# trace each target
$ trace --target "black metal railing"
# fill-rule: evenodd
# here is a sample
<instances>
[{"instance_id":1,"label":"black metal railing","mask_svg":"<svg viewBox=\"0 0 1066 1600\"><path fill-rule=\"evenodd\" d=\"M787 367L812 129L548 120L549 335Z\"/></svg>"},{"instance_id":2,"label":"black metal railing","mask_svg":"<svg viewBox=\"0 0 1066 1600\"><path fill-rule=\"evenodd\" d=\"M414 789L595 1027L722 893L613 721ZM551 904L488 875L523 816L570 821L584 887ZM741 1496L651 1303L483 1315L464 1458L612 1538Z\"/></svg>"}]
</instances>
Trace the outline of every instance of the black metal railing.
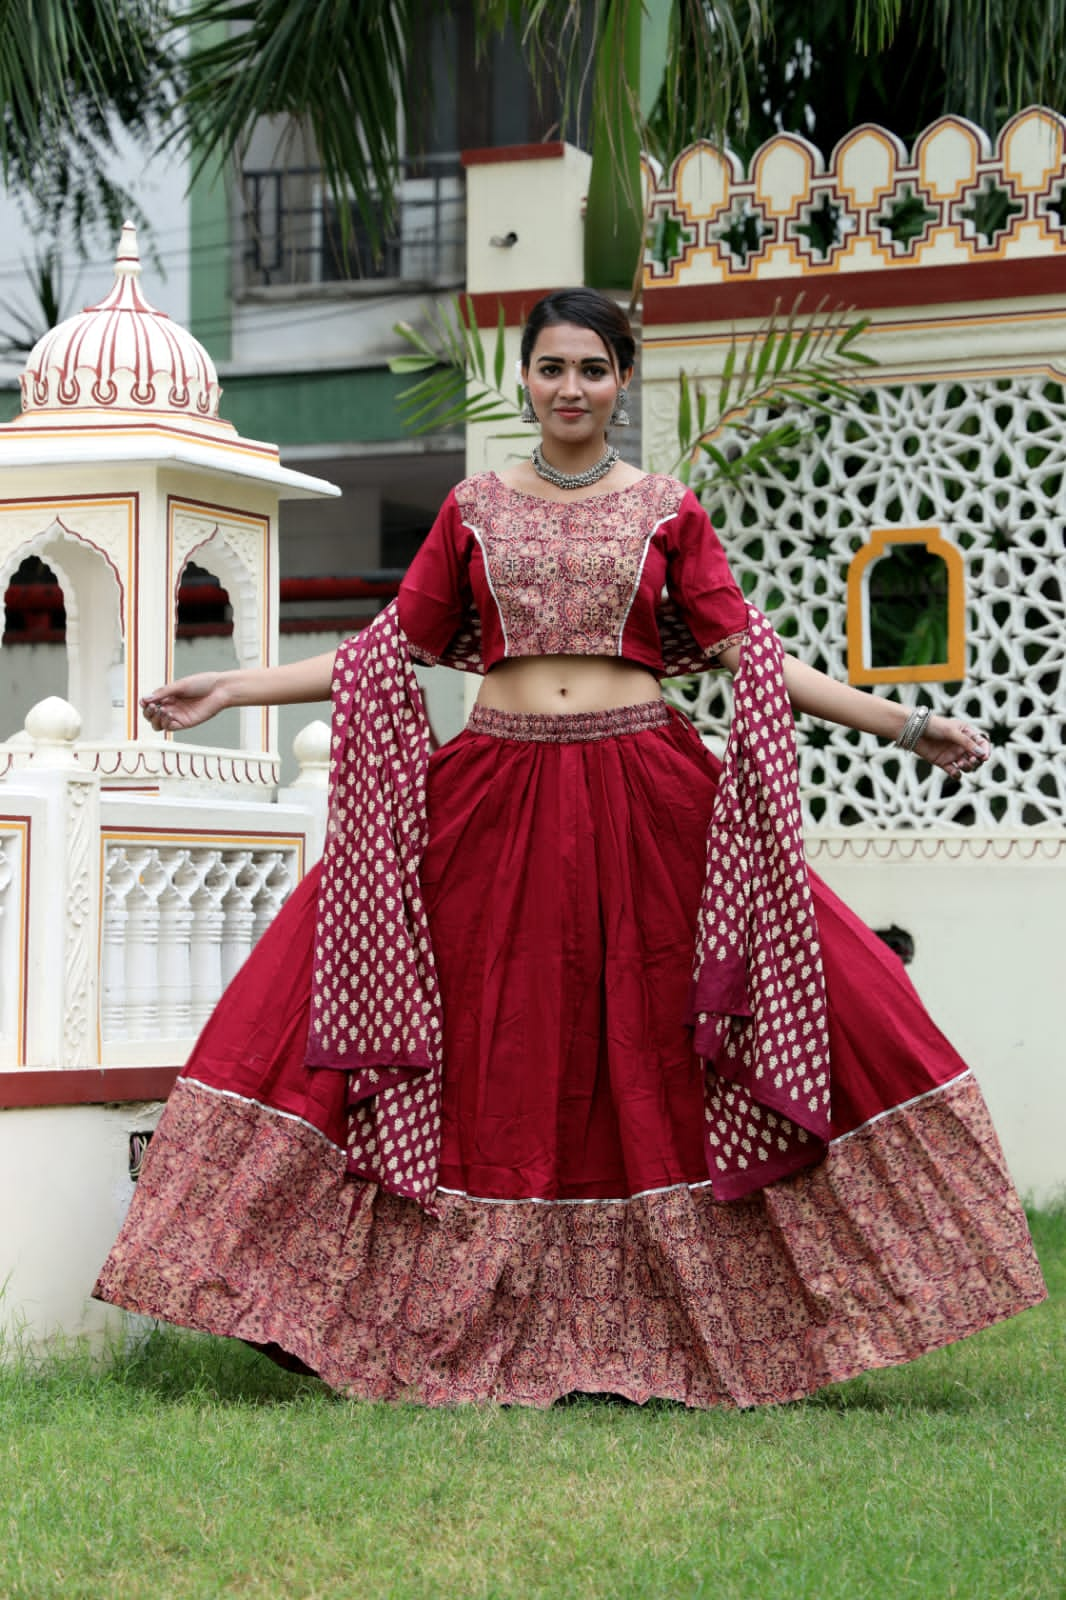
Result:
<instances>
[{"instance_id":1,"label":"black metal railing","mask_svg":"<svg viewBox=\"0 0 1066 1600\"><path fill-rule=\"evenodd\" d=\"M412 283L460 282L465 271L465 187L460 157L448 153L403 161L391 215L381 208L376 235L355 212L346 231L317 168L245 169L243 176L244 287L396 280Z\"/></svg>"}]
</instances>

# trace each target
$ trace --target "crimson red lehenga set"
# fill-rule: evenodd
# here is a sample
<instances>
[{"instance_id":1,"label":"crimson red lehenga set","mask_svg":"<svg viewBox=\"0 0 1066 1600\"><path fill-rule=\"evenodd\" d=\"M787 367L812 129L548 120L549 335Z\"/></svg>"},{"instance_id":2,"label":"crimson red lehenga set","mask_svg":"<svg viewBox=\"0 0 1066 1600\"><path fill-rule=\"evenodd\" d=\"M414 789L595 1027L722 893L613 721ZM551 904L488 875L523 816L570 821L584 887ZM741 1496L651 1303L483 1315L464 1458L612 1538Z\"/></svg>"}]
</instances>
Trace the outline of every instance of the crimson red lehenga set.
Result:
<instances>
[{"instance_id":1,"label":"crimson red lehenga set","mask_svg":"<svg viewBox=\"0 0 1066 1600\"><path fill-rule=\"evenodd\" d=\"M792 721L775 633L742 599L700 504L674 480L652 475L623 490L564 505L521 494L490 473L466 481L450 496L394 604L337 652L327 848L232 982L173 1090L96 1294L135 1311L250 1342L309 1369L348 1395L439 1404L482 1400L543 1405L574 1391L741 1406L792 1400L833 1381L920 1355L1040 1301L1045 1291L1018 1200L974 1076L926 1014L898 959L804 866ZM617 654L671 675L709 668L739 638L731 736L721 765L682 716L659 700L591 714L521 715L476 707L464 732L434 753L410 655L482 671L506 655Z\"/></svg>"}]
</instances>

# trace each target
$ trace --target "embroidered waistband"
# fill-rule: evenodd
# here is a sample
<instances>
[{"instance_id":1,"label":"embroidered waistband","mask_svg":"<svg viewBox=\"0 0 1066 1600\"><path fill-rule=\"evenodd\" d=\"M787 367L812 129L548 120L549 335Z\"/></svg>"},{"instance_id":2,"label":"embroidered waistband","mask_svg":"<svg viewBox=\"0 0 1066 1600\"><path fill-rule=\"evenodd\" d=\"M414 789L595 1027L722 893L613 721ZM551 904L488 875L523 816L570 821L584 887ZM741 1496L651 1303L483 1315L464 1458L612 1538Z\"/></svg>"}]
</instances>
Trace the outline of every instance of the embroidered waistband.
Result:
<instances>
[{"instance_id":1,"label":"embroidered waistband","mask_svg":"<svg viewBox=\"0 0 1066 1600\"><path fill-rule=\"evenodd\" d=\"M467 726L471 732L507 739L563 743L602 740L661 726L670 720L670 711L663 700L652 701L594 712L576 713L521 713L504 711L474 704Z\"/></svg>"}]
</instances>

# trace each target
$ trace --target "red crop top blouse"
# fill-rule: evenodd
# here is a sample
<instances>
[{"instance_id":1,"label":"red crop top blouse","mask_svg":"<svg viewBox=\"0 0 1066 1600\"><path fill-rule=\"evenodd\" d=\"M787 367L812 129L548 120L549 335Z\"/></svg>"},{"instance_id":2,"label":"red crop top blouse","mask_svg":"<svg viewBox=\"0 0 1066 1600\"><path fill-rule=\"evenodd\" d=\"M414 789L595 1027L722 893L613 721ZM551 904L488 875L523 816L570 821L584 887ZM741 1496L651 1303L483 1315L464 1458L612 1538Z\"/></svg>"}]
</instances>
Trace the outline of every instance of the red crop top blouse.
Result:
<instances>
[{"instance_id":1,"label":"red crop top blouse","mask_svg":"<svg viewBox=\"0 0 1066 1600\"><path fill-rule=\"evenodd\" d=\"M439 658L463 623L465 613L472 605L480 616L485 670L506 658L553 654L620 656L661 673L664 666L655 612L664 586L698 644L711 653L741 636L747 625L746 603L730 572L722 547L697 497L676 479L651 473L629 487L575 502L554 502L508 488L494 472L487 472L461 482L449 495L398 591L400 623L409 640L426 654Z\"/></svg>"}]
</instances>

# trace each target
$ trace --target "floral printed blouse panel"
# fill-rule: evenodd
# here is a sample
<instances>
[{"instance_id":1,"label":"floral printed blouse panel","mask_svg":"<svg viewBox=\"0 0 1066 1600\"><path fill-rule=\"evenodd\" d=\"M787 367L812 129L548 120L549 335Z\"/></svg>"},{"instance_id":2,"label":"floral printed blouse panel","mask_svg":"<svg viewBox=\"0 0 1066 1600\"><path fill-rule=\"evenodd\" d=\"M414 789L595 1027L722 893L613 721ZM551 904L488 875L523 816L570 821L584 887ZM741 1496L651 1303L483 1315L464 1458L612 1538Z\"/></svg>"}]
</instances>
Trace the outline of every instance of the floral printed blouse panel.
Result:
<instances>
[{"instance_id":1,"label":"floral printed blouse panel","mask_svg":"<svg viewBox=\"0 0 1066 1600\"><path fill-rule=\"evenodd\" d=\"M406 638L430 657L441 657L472 606L480 616L485 670L505 658L558 654L623 657L660 673L665 670L656 614L664 586L700 647L712 654L747 629L746 605L710 521L694 494L674 478L650 473L628 488L572 502L555 502L508 488L494 472L485 472L462 482L450 493L405 578L399 593L399 615Z\"/></svg>"}]
</instances>

